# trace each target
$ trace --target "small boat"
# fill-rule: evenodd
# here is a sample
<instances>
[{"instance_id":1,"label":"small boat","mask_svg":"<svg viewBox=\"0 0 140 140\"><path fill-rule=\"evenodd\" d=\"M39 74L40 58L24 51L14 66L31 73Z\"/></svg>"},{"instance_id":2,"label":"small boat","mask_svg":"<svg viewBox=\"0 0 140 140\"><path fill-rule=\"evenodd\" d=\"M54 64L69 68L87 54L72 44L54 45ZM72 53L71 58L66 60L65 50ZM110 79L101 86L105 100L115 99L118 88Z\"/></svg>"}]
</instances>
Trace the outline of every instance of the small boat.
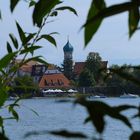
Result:
<instances>
[{"instance_id":1,"label":"small boat","mask_svg":"<svg viewBox=\"0 0 140 140\"><path fill-rule=\"evenodd\" d=\"M88 99L95 99L102 98L106 98L108 96L102 95L92 95L94 96L89 96Z\"/></svg>"},{"instance_id":2,"label":"small boat","mask_svg":"<svg viewBox=\"0 0 140 140\"><path fill-rule=\"evenodd\" d=\"M138 98L139 96L135 94L126 93L128 94L124 93L123 95L120 95L120 98Z\"/></svg>"}]
</instances>

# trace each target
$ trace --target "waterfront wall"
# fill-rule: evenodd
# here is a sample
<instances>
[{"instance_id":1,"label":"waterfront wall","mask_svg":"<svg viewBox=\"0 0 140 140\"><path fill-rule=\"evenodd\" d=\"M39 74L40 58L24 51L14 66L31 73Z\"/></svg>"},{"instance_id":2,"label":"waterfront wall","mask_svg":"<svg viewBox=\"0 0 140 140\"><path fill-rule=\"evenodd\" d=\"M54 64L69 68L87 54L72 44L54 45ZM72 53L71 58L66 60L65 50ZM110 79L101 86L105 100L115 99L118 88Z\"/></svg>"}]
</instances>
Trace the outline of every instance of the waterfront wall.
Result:
<instances>
[{"instance_id":1,"label":"waterfront wall","mask_svg":"<svg viewBox=\"0 0 140 140\"><path fill-rule=\"evenodd\" d=\"M140 95L140 87L133 86L131 87L129 86L125 87L115 86L105 87L100 86L96 87L80 87L76 89L81 93L86 94L91 94L96 95L103 94L107 96L117 97L123 94L124 92L127 93L137 94Z\"/></svg>"}]
</instances>

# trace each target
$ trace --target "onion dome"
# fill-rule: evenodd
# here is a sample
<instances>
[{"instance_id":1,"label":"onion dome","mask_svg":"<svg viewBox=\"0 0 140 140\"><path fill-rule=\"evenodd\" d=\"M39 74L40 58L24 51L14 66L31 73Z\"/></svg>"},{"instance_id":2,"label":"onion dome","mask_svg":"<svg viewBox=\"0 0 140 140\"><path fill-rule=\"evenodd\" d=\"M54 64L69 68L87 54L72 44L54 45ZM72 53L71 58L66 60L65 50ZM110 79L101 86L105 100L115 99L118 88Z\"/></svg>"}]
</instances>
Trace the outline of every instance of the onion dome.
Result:
<instances>
[{"instance_id":1,"label":"onion dome","mask_svg":"<svg viewBox=\"0 0 140 140\"><path fill-rule=\"evenodd\" d=\"M63 51L66 52L73 52L73 47L69 42L69 40L63 48Z\"/></svg>"}]
</instances>

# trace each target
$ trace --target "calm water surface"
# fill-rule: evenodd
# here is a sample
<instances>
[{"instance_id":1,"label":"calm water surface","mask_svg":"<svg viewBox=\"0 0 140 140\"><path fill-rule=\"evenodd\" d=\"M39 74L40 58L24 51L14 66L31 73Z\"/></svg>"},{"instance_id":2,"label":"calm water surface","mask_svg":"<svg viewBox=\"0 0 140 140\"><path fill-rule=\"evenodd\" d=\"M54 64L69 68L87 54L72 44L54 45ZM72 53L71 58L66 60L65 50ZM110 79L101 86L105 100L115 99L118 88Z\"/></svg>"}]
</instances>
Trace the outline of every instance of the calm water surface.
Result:
<instances>
[{"instance_id":1,"label":"calm water surface","mask_svg":"<svg viewBox=\"0 0 140 140\"><path fill-rule=\"evenodd\" d=\"M6 132L10 140L65 140L64 138L60 137L56 137L48 134L44 134L36 136L31 136L27 138L24 138L24 134L31 131L37 131L56 130L65 129L71 131L76 131L85 133L89 135L90 136L92 136L96 134L95 130L90 123L86 124L83 124L84 120L87 116L87 112L86 112L85 108L82 107L78 105L75 106L71 103L58 103L54 101L58 100L60 99L54 98L45 99L47 98L43 99L33 99L21 100L20 103L21 107L17 110L19 114L20 118L19 122L18 122L11 120L5 122L5 126ZM106 116L107 123L104 136L103 136L105 140L127 140L128 138L131 133L130 129L128 128L118 120L112 120L111 118L107 117ZM140 101L140 98L134 99L129 99L111 98L108 98L104 99L100 99L103 101L113 106L113 105L126 104L139 105ZM139 121L136 119L132 122L134 126L135 131L140 129L140 125ZM135 113L134 110L131 110L124 113L126 114L130 117ZM6 117L8 116L8 112L5 111L1 111L0 113ZM34 109L37 113L38 111L39 116L35 115L29 108ZM11 103L13 101L7 101L7 103Z\"/></svg>"}]
</instances>

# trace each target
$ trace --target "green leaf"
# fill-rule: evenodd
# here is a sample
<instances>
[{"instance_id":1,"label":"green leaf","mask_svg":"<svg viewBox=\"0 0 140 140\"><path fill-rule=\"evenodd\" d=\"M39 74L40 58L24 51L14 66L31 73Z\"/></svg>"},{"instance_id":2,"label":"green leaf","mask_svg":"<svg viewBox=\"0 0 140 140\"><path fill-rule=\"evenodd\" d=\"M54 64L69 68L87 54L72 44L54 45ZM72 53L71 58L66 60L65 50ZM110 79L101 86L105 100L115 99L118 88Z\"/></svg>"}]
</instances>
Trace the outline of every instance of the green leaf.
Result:
<instances>
[{"instance_id":1,"label":"green leaf","mask_svg":"<svg viewBox=\"0 0 140 140\"><path fill-rule=\"evenodd\" d=\"M7 44L7 49L8 53L12 53L12 48L9 43L8 41Z\"/></svg>"},{"instance_id":2,"label":"green leaf","mask_svg":"<svg viewBox=\"0 0 140 140\"><path fill-rule=\"evenodd\" d=\"M31 61L31 60L39 62L48 66L48 64L45 60L41 59L43 57L41 56L37 56L35 57L29 58L26 60L25 60L23 64L25 64Z\"/></svg>"},{"instance_id":3,"label":"green leaf","mask_svg":"<svg viewBox=\"0 0 140 140\"><path fill-rule=\"evenodd\" d=\"M33 20L34 26L36 23L38 27L41 27L42 21L45 16L50 13L50 12L56 5L60 3L60 1L58 0L40 0L36 3L33 13Z\"/></svg>"},{"instance_id":4,"label":"green leaf","mask_svg":"<svg viewBox=\"0 0 140 140\"><path fill-rule=\"evenodd\" d=\"M58 34L60 33L57 32L53 32L49 33L49 35Z\"/></svg>"},{"instance_id":5,"label":"green leaf","mask_svg":"<svg viewBox=\"0 0 140 140\"><path fill-rule=\"evenodd\" d=\"M97 20L101 18L109 17L114 15L119 14L123 12L129 11L137 6L140 6L140 3L136 4L138 3L132 2L125 2L125 3L113 5L109 7L105 8L101 10L99 11L101 12L99 12L88 20L85 24L84 26L85 26L91 23L96 21Z\"/></svg>"},{"instance_id":6,"label":"green leaf","mask_svg":"<svg viewBox=\"0 0 140 140\"><path fill-rule=\"evenodd\" d=\"M0 127L3 126L3 119L0 115Z\"/></svg>"},{"instance_id":7,"label":"green leaf","mask_svg":"<svg viewBox=\"0 0 140 140\"><path fill-rule=\"evenodd\" d=\"M25 45L25 42L26 38L25 34L22 29L18 23L17 21L16 23L17 27L20 38L23 45Z\"/></svg>"},{"instance_id":8,"label":"green leaf","mask_svg":"<svg viewBox=\"0 0 140 140\"><path fill-rule=\"evenodd\" d=\"M19 119L18 113L15 111L13 107L15 106L12 105L10 106L9 107L9 112L11 112L14 118L18 121Z\"/></svg>"},{"instance_id":9,"label":"green leaf","mask_svg":"<svg viewBox=\"0 0 140 140\"><path fill-rule=\"evenodd\" d=\"M87 45L90 41L95 33L96 33L102 22L102 18L99 19L94 22L90 22L92 23L86 25L85 28L84 36L85 40L85 46L87 46ZM96 15L103 9L107 6L104 5L106 5L104 1L105 0L98 0L99 3L100 1L100 5L97 7L96 8L97 2L94 0L93 1L89 10L89 13L88 14L86 23L88 23L88 20L90 20L90 18L95 16Z\"/></svg>"},{"instance_id":10,"label":"green leaf","mask_svg":"<svg viewBox=\"0 0 140 140\"><path fill-rule=\"evenodd\" d=\"M21 50L20 54L21 54L30 53L28 52L32 53L36 50L42 48L42 46L33 46L26 48L22 50Z\"/></svg>"},{"instance_id":11,"label":"green leaf","mask_svg":"<svg viewBox=\"0 0 140 140\"><path fill-rule=\"evenodd\" d=\"M3 106L8 96L6 90L6 89L1 87L0 94L0 99L1 97L0 102L0 107Z\"/></svg>"},{"instance_id":12,"label":"green leaf","mask_svg":"<svg viewBox=\"0 0 140 140\"><path fill-rule=\"evenodd\" d=\"M36 41L38 41L43 38L44 39L45 39L51 43L55 46L57 46L55 39L51 36L49 35L41 35L41 37Z\"/></svg>"},{"instance_id":13,"label":"green leaf","mask_svg":"<svg viewBox=\"0 0 140 140\"><path fill-rule=\"evenodd\" d=\"M30 33L26 38L24 42L24 44L26 44L32 39L33 39L36 34L37 33Z\"/></svg>"},{"instance_id":14,"label":"green leaf","mask_svg":"<svg viewBox=\"0 0 140 140\"><path fill-rule=\"evenodd\" d=\"M20 0L10 0L10 7L12 13L14 9Z\"/></svg>"},{"instance_id":15,"label":"green leaf","mask_svg":"<svg viewBox=\"0 0 140 140\"><path fill-rule=\"evenodd\" d=\"M4 68L8 66L8 64L12 61L10 60L14 60L12 59L16 56L17 52L13 52L15 53L10 53L6 55L2 58L0 60L0 71Z\"/></svg>"},{"instance_id":16,"label":"green leaf","mask_svg":"<svg viewBox=\"0 0 140 140\"><path fill-rule=\"evenodd\" d=\"M29 5L29 7L35 6L36 2L33 0L32 0Z\"/></svg>"},{"instance_id":17,"label":"green leaf","mask_svg":"<svg viewBox=\"0 0 140 140\"><path fill-rule=\"evenodd\" d=\"M55 10L61 10L59 11L64 10L68 10L72 12L73 13L78 16L78 15L75 9L71 7L67 6L63 6L63 7L56 8Z\"/></svg>"},{"instance_id":18,"label":"green leaf","mask_svg":"<svg viewBox=\"0 0 140 140\"><path fill-rule=\"evenodd\" d=\"M50 131L49 133L54 135L61 136L67 138L87 138L87 136L82 133L76 132L70 132L65 130L62 130L58 131Z\"/></svg>"},{"instance_id":19,"label":"green leaf","mask_svg":"<svg viewBox=\"0 0 140 140\"><path fill-rule=\"evenodd\" d=\"M18 42L16 38L13 34L9 34L10 37L12 41L15 48L18 49Z\"/></svg>"},{"instance_id":20,"label":"green leaf","mask_svg":"<svg viewBox=\"0 0 140 140\"><path fill-rule=\"evenodd\" d=\"M130 38L137 29L139 21L140 14L139 13L139 8L137 5L135 8L130 10L129 13L129 36Z\"/></svg>"},{"instance_id":21,"label":"green leaf","mask_svg":"<svg viewBox=\"0 0 140 140\"><path fill-rule=\"evenodd\" d=\"M126 3L116 4L106 8L104 7L102 10L98 9L99 11L92 15L91 13L91 15L90 17L88 14L88 18L86 22L82 27L84 27L86 28L84 29L88 31L85 31L85 44L86 45L88 44L94 34L96 33L97 29L99 29L99 25L102 19L106 18L107 17L113 16L114 15L119 14L123 12L129 11L133 9L137 6L137 7L140 6L140 3L134 2L124 2ZM93 10L94 6L95 6L95 9L97 8L97 4L96 2L96 6L94 5L92 5L90 9L89 14L90 12L93 13L95 12ZM96 25L92 26L90 25L94 24ZM94 4L94 0L93 0L93 4ZM97 10L94 10L96 11L97 11ZM92 30L93 28L93 32ZM89 36L88 34L89 32Z\"/></svg>"}]
</instances>

